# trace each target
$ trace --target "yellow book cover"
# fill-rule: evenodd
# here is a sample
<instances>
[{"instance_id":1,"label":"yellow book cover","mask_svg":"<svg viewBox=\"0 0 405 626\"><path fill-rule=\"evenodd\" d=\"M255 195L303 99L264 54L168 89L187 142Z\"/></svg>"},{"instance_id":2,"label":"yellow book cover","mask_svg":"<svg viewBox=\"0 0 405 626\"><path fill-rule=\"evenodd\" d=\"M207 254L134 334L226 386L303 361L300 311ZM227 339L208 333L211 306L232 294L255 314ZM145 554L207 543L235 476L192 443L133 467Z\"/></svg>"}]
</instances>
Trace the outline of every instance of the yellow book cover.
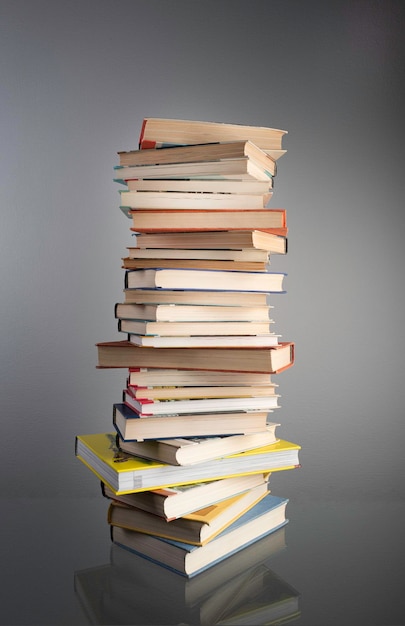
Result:
<instances>
[{"instance_id":1,"label":"yellow book cover","mask_svg":"<svg viewBox=\"0 0 405 626\"><path fill-rule=\"evenodd\" d=\"M188 466L176 466L127 454L119 450L116 443L116 434L111 432L76 436L75 453L78 459L82 462L117 495L173 486L208 481L242 475L280 471L299 467L299 456L300 445L283 440L260 448Z\"/></svg>"}]
</instances>

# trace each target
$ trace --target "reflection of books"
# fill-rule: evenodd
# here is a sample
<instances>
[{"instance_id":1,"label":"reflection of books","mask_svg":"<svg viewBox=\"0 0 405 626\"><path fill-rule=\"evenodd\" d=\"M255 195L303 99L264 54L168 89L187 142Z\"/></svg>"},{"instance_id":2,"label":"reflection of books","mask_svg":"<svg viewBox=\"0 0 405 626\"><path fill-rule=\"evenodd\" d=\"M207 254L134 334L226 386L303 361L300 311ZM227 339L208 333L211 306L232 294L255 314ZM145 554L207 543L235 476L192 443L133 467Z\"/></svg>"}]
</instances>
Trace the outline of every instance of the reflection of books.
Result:
<instances>
[{"instance_id":1,"label":"reflection of books","mask_svg":"<svg viewBox=\"0 0 405 626\"><path fill-rule=\"evenodd\" d=\"M177 486L120 495L115 494L108 486L101 482L101 490L105 497L143 510L165 518L169 521L191 513L199 508L213 505L221 501L243 493L260 485L268 482L270 476L266 474L254 474L223 479L208 482Z\"/></svg>"},{"instance_id":2,"label":"reflection of books","mask_svg":"<svg viewBox=\"0 0 405 626\"><path fill-rule=\"evenodd\" d=\"M111 530L112 540L119 545L178 573L185 576L192 577L202 572L249 545L260 538L276 530L287 523L285 511L288 500L268 494L252 508L205 545L197 546L183 543L113 526Z\"/></svg>"},{"instance_id":3,"label":"reflection of books","mask_svg":"<svg viewBox=\"0 0 405 626\"><path fill-rule=\"evenodd\" d=\"M231 616L238 618L238 613L247 615L254 605L261 607L262 621L244 621L251 624L272 623L276 620L285 621L289 617L297 617L299 609L299 593L268 568L269 559L285 548L284 527L267 536L196 577L185 578L112 544L109 564L75 572L75 591L89 619L91 624L120 624L193 623L209 626L218 623L232 623Z\"/></svg>"},{"instance_id":4,"label":"reflection of books","mask_svg":"<svg viewBox=\"0 0 405 626\"><path fill-rule=\"evenodd\" d=\"M207 481L247 474L260 474L291 469L299 467L299 461L298 457L300 445L283 440L267 446L194 465L184 466L176 466L125 454L117 448L115 433L98 433L100 434L82 435L76 437L76 456L116 493L128 493L153 489L176 485L181 485Z\"/></svg>"}]
</instances>

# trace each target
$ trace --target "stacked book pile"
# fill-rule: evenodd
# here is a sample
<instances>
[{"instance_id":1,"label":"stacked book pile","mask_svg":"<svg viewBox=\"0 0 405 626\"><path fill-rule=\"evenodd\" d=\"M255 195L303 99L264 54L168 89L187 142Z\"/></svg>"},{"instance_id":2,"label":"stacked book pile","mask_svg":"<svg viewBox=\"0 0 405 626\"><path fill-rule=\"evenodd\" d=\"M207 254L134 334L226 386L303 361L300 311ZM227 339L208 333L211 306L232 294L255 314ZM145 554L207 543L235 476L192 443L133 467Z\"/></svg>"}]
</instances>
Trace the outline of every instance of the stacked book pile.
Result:
<instances>
[{"instance_id":1,"label":"stacked book pile","mask_svg":"<svg viewBox=\"0 0 405 626\"><path fill-rule=\"evenodd\" d=\"M120 204L136 240L123 259L124 278L123 301L115 304L115 317L123 340L98 343L98 367L126 369L123 396L113 404L112 432L76 436L76 456L101 479L102 494L109 499L108 521L114 543L190 578L287 524L287 498L270 494L269 483L271 473L299 467L299 445L279 438L274 413L279 409L277 375L294 364L294 342L281 340L273 328L273 294L283 293L285 274L271 271L270 256L287 252L286 209L269 208L279 159L285 152L281 143L286 131L252 126L146 118L141 131L138 149L119 153L114 179L121 184Z\"/></svg>"}]
</instances>

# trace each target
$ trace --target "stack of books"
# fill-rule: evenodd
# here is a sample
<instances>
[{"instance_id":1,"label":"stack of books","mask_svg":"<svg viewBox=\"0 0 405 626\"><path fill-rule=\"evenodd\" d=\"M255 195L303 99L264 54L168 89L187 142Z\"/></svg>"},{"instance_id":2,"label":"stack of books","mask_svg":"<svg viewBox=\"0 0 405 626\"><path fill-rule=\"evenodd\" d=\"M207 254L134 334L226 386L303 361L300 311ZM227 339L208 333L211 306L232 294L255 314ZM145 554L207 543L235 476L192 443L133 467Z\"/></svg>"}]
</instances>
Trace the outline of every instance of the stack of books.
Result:
<instances>
[{"instance_id":1,"label":"stack of books","mask_svg":"<svg viewBox=\"0 0 405 626\"><path fill-rule=\"evenodd\" d=\"M270 494L269 481L271 473L299 467L299 445L279 438L274 413L280 407L275 376L294 364L294 342L282 340L274 330L272 295L284 292L285 273L271 271L271 255L287 253L286 209L269 208L279 159L283 154L283 130L230 124L146 118L141 129L138 149L119 153L114 179L121 184L120 209L130 220L130 228L136 239L121 261L124 271L123 300L114 307L118 328L126 338L97 344L98 368L121 368L127 371L122 397L112 405L112 432L76 436L76 456L101 479L102 493L109 500L108 521L114 543L190 578L287 524L286 498Z\"/></svg>"}]
</instances>

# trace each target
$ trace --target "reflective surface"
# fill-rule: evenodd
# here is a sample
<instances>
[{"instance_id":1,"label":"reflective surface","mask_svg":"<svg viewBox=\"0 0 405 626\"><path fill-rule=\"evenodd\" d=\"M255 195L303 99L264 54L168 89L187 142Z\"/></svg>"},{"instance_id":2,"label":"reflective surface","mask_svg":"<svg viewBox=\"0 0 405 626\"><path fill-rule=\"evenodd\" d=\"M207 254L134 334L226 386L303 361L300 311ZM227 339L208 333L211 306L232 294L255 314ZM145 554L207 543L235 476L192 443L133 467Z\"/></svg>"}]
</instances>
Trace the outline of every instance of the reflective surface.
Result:
<instances>
[{"instance_id":1,"label":"reflective surface","mask_svg":"<svg viewBox=\"0 0 405 626\"><path fill-rule=\"evenodd\" d=\"M287 508L290 522L286 527L192 579L185 579L111 544L106 519L107 503L101 496L93 499L62 500L58 499L9 500L2 508L1 560L2 568L2 601L0 607L0 624L10 626L15 625L156 624L264 624L283 619L297 625L401 625L405 623L403 583L404 577L404 541L405 503L396 501L322 502L290 501Z\"/></svg>"}]
</instances>

